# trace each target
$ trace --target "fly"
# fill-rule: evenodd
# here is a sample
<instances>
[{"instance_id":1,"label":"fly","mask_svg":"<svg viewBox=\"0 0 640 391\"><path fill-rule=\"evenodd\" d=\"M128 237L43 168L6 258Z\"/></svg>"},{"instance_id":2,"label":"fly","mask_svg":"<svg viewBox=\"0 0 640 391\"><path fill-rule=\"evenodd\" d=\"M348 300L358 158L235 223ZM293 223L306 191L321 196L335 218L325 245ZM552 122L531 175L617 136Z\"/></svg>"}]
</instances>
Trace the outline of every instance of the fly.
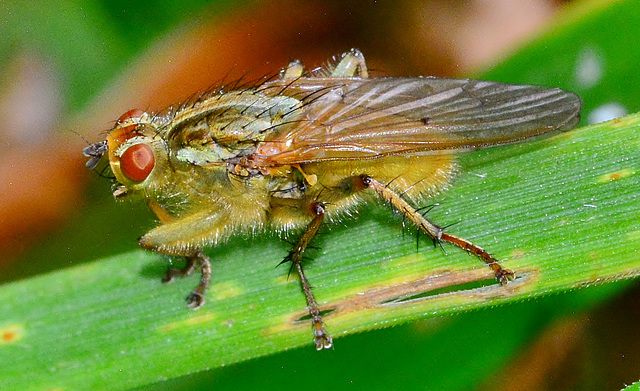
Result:
<instances>
[{"instance_id":1,"label":"fly","mask_svg":"<svg viewBox=\"0 0 640 391\"><path fill-rule=\"evenodd\" d=\"M139 246L157 253L184 257L187 265L182 269L170 268L163 279L166 283L200 269L201 281L186 299L190 308L202 307L211 277L211 263L203 248L219 245L233 235L272 230L282 233L303 230L285 260L300 278L310 315L316 349L331 348L333 341L325 329L321 314L300 260L324 221L341 219L363 202L384 199L435 241L453 244L475 255L488 265L502 285L515 277L514 271L503 268L495 257L477 245L452 234L425 218L415 206L445 187L455 175L456 157L462 151L516 142L551 132L570 130L578 123L581 101L575 94L556 88L434 77L370 78L362 52L353 49L325 67L307 74L299 61L292 62L275 78L250 88L214 91L180 106L154 115L134 109L121 116L104 141L93 144L82 151L90 159L87 165L92 170L105 153L118 185L113 195L118 199L137 194L144 198L161 223L142 237Z\"/></svg>"}]
</instances>

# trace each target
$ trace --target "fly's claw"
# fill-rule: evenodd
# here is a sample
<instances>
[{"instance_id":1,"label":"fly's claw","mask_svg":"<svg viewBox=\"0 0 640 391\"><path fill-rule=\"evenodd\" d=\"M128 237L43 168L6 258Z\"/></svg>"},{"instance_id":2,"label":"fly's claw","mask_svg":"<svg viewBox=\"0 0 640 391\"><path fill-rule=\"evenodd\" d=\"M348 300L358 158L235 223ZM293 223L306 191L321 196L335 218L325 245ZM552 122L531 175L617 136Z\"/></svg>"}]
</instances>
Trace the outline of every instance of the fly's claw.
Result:
<instances>
[{"instance_id":1,"label":"fly's claw","mask_svg":"<svg viewBox=\"0 0 640 391\"><path fill-rule=\"evenodd\" d=\"M332 337L325 331L323 322L320 320L313 321L313 326L314 342L317 350L319 351L323 349L330 349L333 345Z\"/></svg>"},{"instance_id":2,"label":"fly's claw","mask_svg":"<svg viewBox=\"0 0 640 391\"><path fill-rule=\"evenodd\" d=\"M515 280L516 276L515 274L512 270L500 268L500 269L495 271L495 274L496 278L501 285L505 285L510 281L511 281Z\"/></svg>"},{"instance_id":3,"label":"fly's claw","mask_svg":"<svg viewBox=\"0 0 640 391\"><path fill-rule=\"evenodd\" d=\"M193 309L196 310L203 306L205 304L205 300L204 295L198 292L194 291L188 295L186 299L188 307Z\"/></svg>"}]
</instances>

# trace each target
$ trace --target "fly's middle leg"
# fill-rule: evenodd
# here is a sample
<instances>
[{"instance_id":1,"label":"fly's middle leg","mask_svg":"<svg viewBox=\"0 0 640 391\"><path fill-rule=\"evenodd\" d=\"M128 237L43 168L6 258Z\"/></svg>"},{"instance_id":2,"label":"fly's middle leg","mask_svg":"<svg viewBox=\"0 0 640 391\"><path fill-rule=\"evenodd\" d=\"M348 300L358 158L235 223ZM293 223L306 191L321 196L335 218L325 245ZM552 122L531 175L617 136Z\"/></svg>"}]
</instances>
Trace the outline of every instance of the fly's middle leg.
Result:
<instances>
[{"instance_id":1,"label":"fly's middle leg","mask_svg":"<svg viewBox=\"0 0 640 391\"><path fill-rule=\"evenodd\" d=\"M311 206L314 217L297 241L293 248L283 262L292 262L292 269L295 269L301 281L301 286L306 298L308 310L311 317L315 345L317 350L332 348L332 337L326 332L318 304L312 292L312 288L305 274L301 263L303 253L317 232L323 220L325 212L325 205L320 202L314 202Z\"/></svg>"},{"instance_id":2,"label":"fly's middle leg","mask_svg":"<svg viewBox=\"0 0 640 391\"><path fill-rule=\"evenodd\" d=\"M502 268L499 264L497 259L480 247L462 238L450 234L443 231L443 229L428 220L394 191L366 174L359 177L363 188L369 188L373 190L390 203L430 237L437 241L447 242L457 246L475 255L485 262L493 271L497 280L502 284L506 284L511 279L515 279L515 273L510 270Z\"/></svg>"}]
</instances>

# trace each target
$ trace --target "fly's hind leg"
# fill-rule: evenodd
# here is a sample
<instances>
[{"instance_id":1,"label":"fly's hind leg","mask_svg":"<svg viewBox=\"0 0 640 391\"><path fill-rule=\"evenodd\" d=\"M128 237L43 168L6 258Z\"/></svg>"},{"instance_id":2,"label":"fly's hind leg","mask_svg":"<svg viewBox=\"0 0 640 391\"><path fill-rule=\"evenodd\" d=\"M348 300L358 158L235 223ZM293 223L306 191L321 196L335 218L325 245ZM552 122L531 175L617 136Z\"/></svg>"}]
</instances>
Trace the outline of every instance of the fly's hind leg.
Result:
<instances>
[{"instance_id":1,"label":"fly's hind leg","mask_svg":"<svg viewBox=\"0 0 640 391\"><path fill-rule=\"evenodd\" d=\"M502 284L506 284L511 279L515 279L515 273L510 270L502 268L493 256L480 247L462 238L443 232L442 228L432 223L426 219L399 195L391 189L367 175L362 175L360 178L363 187L372 189L399 210L417 226L434 240L447 242L457 246L477 256L487 264L493 271L497 280Z\"/></svg>"},{"instance_id":2,"label":"fly's hind leg","mask_svg":"<svg viewBox=\"0 0 640 391\"><path fill-rule=\"evenodd\" d=\"M325 205L320 202L316 202L311 205L311 209L314 217L297 241L293 248L283 262L292 262L292 269L296 270L301 282L301 286L306 298L308 310L311 317L315 345L317 350L332 348L332 338L325 330L318 304L312 292L312 288L304 273L301 262L303 253L317 232L323 220L325 212Z\"/></svg>"}]
</instances>

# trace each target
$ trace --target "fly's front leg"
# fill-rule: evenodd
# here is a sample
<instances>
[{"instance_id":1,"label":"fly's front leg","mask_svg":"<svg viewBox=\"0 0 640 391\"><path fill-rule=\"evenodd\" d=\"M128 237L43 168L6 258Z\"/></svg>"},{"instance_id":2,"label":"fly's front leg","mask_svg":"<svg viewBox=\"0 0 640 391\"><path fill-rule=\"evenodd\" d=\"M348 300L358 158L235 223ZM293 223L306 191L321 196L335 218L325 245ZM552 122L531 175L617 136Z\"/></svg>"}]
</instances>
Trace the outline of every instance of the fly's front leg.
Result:
<instances>
[{"instance_id":1,"label":"fly's front leg","mask_svg":"<svg viewBox=\"0 0 640 391\"><path fill-rule=\"evenodd\" d=\"M164 276L163 282L168 283L172 281L177 277L183 277L191 274L197 269L201 271L201 276L199 284L187 297L187 305L195 310L205 304L205 293L209 285L211 277L211 266L210 259L199 246L189 243L203 243L208 236L224 235L229 217L227 210L214 205L211 210L205 210L177 220L164 219L165 223L153 229L139 239L139 245L144 249L165 255L186 257L186 266L182 269L170 268ZM163 214L154 209L158 215L162 219Z\"/></svg>"},{"instance_id":2,"label":"fly's front leg","mask_svg":"<svg viewBox=\"0 0 640 391\"><path fill-rule=\"evenodd\" d=\"M196 267L197 257L185 257L186 261L186 265L182 268L170 268L166 271L165 275L162 280L163 283L170 283L174 281L176 277L186 277L192 274Z\"/></svg>"},{"instance_id":3,"label":"fly's front leg","mask_svg":"<svg viewBox=\"0 0 640 391\"><path fill-rule=\"evenodd\" d=\"M186 298L187 306L194 309L198 309L205 304L205 299L204 295L209 285L211 277L211 269L210 258L200 250L196 250L193 254L185 257L186 261L185 267L181 269L175 268L168 269L162 280L163 283L170 283L177 277L185 277L190 275L196 268L200 268L201 272L201 278L199 283L197 286Z\"/></svg>"},{"instance_id":4,"label":"fly's front leg","mask_svg":"<svg viewBox=\"0 0 640 391\"><path fill-rule=\"evenodd\" d=\"M209 257L204 254L201 250L197 250L196 254L191 256L187 257L188 262L195 257L196 263L199 264L201 271L201 278L199 283L193 291L188 295L186 299L188 307L195 309L199 309L205 303L205 299L204 295L209 286L211 278L211 265Z\"/></svg>"},{"instance_id":5,"label":"fly's front leg","mask_svg":"<svg viewBox=\"0 0 640 391\"><path fill-rule=\"evenodd\" d=\"M291 261L292 265L292 269L295 269L299 276L301 282L301 286L306 298L308 309L311 316L314 341L317 350L327 349L332 346L332 337L326 333L320 312L318 304L312 292L312 288L304 273L301 262L303 253L317 232L323 220L325 212L325 205L320 202L314 202L311 207L314 218L306 228L295 244L293 248L283 262Z\"/></svg>"},{"instance_id":6,"label":"fly's front leg","mask_svg":"<svg viewBox=\"0 0 640 391\"><path fill-rule=\"evenodd\" d=\"M205 304L205 299L204 295L209 285L211 277L211 266L209 257L205 255L202 251L198 250L195 254L186 257L187 265L182 269L170 268L163 279L163 283L171 283L176 276L184 277L191 274L196 267L199 267L201 271L201 278L199 283L197 286L186 298L187 306L194 309L198 309Z\"/></svg>"},{"instance_id":7,"label":"fly's front leg","mask_svg":"<svg viewBox=\"0 0 640 391\"><path fill-rule=\"evenodd\" d=\"M357 77L368 78L368 72L364 57L364 55L357 49L352 49L348 52L343 54L341 61L336 66L331 74L332 77Z\"/></svg>"},{"instance_id":8,"label":"fly's front leg","mask_svg":"<svg viewBox=\"0 0 640 391\"><path fill-rule=\"evenodd\" d=\"M477 256L481 259L493 270L497 280L502 284L506 284L509 279L515 278L515 273L510 270L502 268L499 264L497 259L480 247L462 238L443 232L442 228L430 222L397 194L386 186L367 175L360 176L363 187L371 188L388 201L434 240L447 242L455 245Z\"/></svg>"}]
</instances>

